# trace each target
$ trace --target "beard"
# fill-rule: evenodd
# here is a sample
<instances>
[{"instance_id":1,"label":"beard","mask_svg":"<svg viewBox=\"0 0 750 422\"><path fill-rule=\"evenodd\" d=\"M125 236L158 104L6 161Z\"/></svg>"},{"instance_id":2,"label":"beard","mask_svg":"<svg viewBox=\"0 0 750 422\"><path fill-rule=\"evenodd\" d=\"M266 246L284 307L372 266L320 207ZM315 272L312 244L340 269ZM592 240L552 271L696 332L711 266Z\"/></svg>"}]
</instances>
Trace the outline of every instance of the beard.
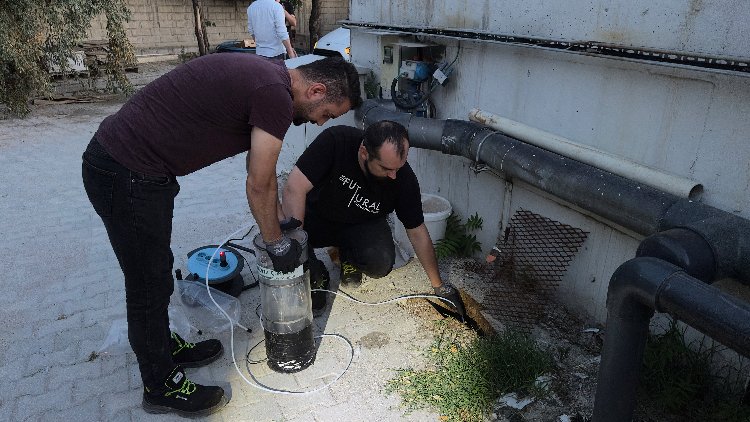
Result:
<instances>
[{"instance_id":1,"label":"beard","mask_svg":"<svg viewBox=\"0 0 750 422\"><path fill-rule=\"evenodd\" d=\"M365 171L365 178L370 188L377 192L379 192L389 187L390 185L395 184L395 180L390 178L386 176L376 176L370 171L369 164L370 160L366 160L364 165Z\"/></svg>"},{"instance_id":2,"label":"beard","mask_svg":"<svg viewBox=\"0 0 750 422\"><path fill-rule=\"evenodd\" d=\"M311 121L310 118L312 111L322 104L322 99L311 103L298 104L294 103L293 110L293 125L298 126Z\"/></svg>"}]
</instances>

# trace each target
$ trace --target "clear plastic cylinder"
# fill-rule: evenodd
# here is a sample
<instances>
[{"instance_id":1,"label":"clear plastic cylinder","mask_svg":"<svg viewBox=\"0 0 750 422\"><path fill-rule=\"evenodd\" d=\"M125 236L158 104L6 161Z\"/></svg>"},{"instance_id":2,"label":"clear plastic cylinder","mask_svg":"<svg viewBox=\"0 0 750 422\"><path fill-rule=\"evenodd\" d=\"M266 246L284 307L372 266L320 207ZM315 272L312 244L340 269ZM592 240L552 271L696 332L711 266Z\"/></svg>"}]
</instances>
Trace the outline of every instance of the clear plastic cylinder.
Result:
<instances>
[{"instance_id":1,"label":"clear plastic cylinder","mask_svg":"<svg viewBox=\"0 0 750 422\"><path fill-rule=\"evenodd\" d=\"M272 262L265 248L265 244L259 233L254 239L259 278L261 302L261 322L265 332L268 363L271 368L279 372L298 372L313 363L315 356L315 348L312 327L313 315L312 315L309 273L304 270L304 264L307 258L307 234L302 230L294 230L285 233L285 235L298 241L302 247L299 265L292 273L282 273L274 271Z\"/></svg>"}]
</instances>

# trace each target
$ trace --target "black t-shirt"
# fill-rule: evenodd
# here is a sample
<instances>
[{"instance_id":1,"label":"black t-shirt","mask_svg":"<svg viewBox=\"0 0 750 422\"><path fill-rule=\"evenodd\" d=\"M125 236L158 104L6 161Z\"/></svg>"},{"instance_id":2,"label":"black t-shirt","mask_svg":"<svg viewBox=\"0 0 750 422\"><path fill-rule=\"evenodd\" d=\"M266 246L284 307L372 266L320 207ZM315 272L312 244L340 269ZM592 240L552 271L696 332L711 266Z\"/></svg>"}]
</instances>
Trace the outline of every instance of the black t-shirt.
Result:
<instances>
[{"instance_id":1,"label":"black t-shirt","mask_svg":"<svg viewBox=\"0 0 750 422\"><path fill-rule=\"evenodd\" d=\"M314 186L307 196L307 206L313 208L318 216L334 223L356 224L384 216L395 210L397 216L407 229L417 228L424 220L422 209L420 188L416 176L408 163L397 171L395 180L391 179L381 182L368 179L359 165L358 152L364 134L362 130L348 126L336 126L325 130L314 140L297 161L296 165Z\"/></svg>"},{"instance_id":2,"label":"black t-shirt","mask_svg":"<svg viewBox=\"0 0 750 422\"><path fill-rule=\"evenodd\" d=\"M115 114L106 118L100 125L95 137L116 160L129 169L152 175L168 175L181 176L250 149L252 127L257 126L282 141L292 121L291 79L283 62L267 60L251 54L218 53L200 57L178 66L141 89Z\"/></svg>"}]
</instances>

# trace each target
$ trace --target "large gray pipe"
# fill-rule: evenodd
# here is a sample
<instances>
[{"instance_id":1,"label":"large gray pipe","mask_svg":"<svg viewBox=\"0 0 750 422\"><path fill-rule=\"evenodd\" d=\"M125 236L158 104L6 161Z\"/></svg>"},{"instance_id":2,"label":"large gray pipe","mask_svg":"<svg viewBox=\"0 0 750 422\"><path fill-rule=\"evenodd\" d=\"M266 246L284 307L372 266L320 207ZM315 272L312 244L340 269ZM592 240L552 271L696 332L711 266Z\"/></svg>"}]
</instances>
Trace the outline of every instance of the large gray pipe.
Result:
<instances>
[{"instance_id":1,"label":"large gray pipe","mask_svg":"<svg viewBox=\"0 0 750 422\"><path fill-rule=\"evenodd\" d=\"M675 196L597 168L506 136L478 123L455 120L442 120L422 118L398 111L374 100L368 100L357 110L356 119L364 127L381 120L392 120L400 123L408 129L411 146L461 156L486 164L509 179L520 180L626 228L647 236L675 227L689 227L710 242L716 258L717 277L734 277L747 283L750 279L750 243L750 224L747 220L715 208Z\"/></svg>"},{"instance_id":2,"label":"large gray pipe","mask_svg":"<svg viewBox=\"0 0 750 422\"><path fill-rule=\"evenodd\" d=\"M638 257L623 264L614 273L609 285L607 304L608 311L607 328L598 378L593 418L593 422L631 422L635 407L638 384L650 321L655 311L668 313L744 355L750 358L750 305L717 289L687 274L682 268L654 257Z\"/></svg>"}]
</instances>

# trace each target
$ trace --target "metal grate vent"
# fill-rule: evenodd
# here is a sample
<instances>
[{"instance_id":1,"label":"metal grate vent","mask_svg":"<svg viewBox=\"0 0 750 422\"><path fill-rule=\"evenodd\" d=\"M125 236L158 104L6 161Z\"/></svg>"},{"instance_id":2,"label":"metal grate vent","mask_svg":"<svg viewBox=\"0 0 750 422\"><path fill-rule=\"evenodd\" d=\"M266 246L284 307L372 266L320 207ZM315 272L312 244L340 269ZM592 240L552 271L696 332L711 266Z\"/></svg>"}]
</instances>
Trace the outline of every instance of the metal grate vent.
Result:
<instances>
[{"instance_id":1,"label":"metal grate vent","mask_svg":"<svg viewBox=\"0 0 750 422\"><path fill-rule=\"evenodd\" d=\"M538 322L553 291L559 284L570 262L586 239L588 232L558 222L520 208L512 217L505 231L504 238L497 246L500 252L497 257L495 270L485 305L488 313L500 321L517 329L527 331Z\"/></svg>"}]
</instances>

